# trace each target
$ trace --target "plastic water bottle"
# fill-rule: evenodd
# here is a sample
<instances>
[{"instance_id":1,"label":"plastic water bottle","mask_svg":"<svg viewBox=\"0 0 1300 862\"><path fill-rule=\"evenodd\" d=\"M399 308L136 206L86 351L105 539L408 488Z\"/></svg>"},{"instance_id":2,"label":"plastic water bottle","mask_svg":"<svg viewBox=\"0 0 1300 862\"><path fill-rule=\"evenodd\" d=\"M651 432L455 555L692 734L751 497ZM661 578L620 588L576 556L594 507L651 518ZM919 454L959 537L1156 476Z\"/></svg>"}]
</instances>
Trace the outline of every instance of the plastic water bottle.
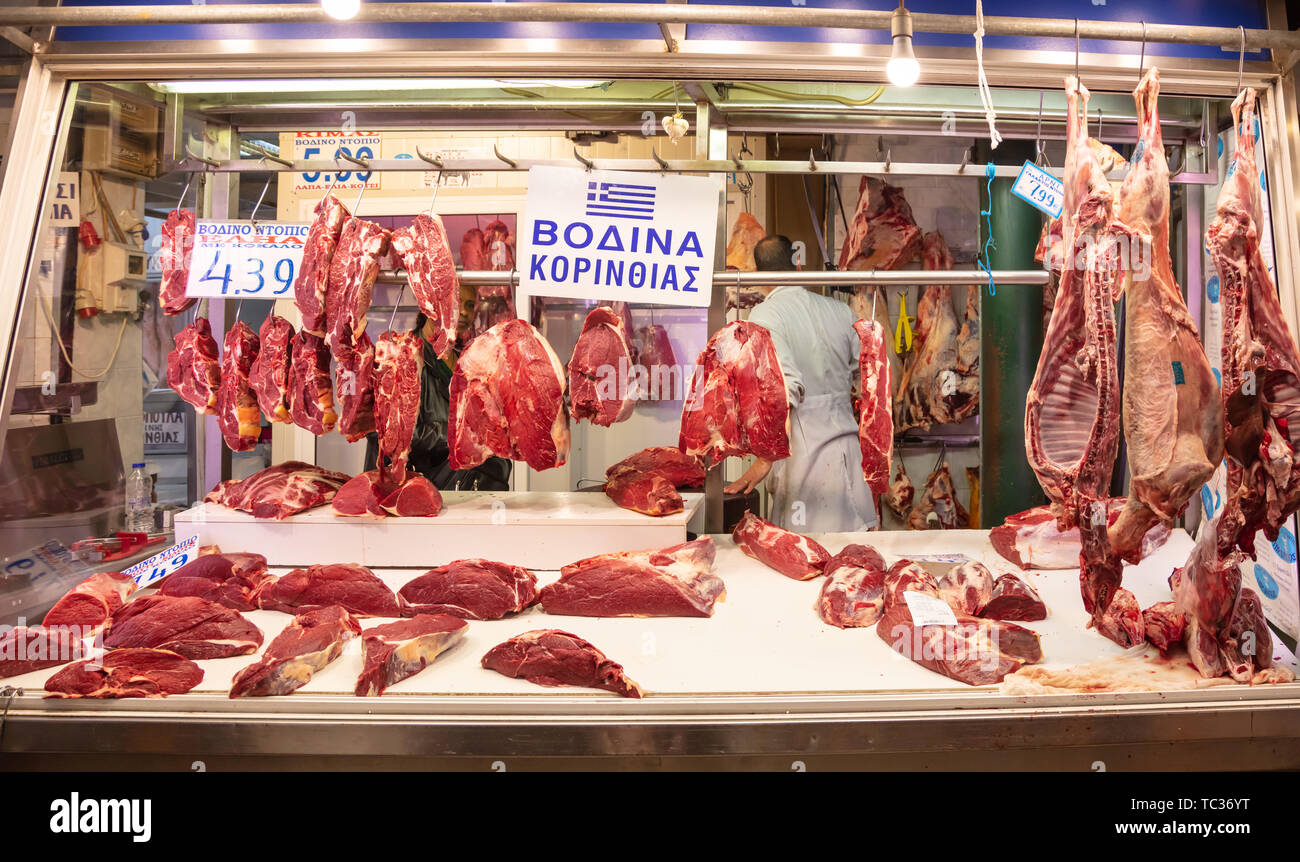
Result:
<instances>
[{"instance_id":1,"label":"plastic water bottle","mask_svg":"<svg viewBox=\"0 0 1300 862\"><path fill-rule=\"evenodd\" d=\"M129 532L143 532L148 533L154 531L154 507L152 501L151 479L144 471L145 463L134 463L132 472L126 482L126 505L125 530Z\"/></svg>"}]
</instances>

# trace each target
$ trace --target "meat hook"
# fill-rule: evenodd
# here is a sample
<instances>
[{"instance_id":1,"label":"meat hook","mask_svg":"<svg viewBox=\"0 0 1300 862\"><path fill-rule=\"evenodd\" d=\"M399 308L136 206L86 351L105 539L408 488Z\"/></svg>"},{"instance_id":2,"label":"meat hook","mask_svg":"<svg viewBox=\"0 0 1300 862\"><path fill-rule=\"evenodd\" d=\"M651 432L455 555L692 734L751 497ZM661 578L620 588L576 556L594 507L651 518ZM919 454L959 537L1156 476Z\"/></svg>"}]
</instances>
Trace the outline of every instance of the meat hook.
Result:
<instances>
[{"instance_id":1,"label":"meat hook","mask_svg":"<svg viewBox=\"0 0 1300 862\"><path fill-rule=\"evenodd\" d=\"M652 159L660 166L661 172L666 172L669 168L668 164L657 152L657 148L652 148Z\"/></svg>"},{"instance_id":2,"label":"meat hook","mask_svg":"<svg viewBox=\"0 0 1300 862\"><path fill-rule=\"evenodd\" d=\"M250 215L250 225L255 229L257 228L256 215L263 201L271 183L276 175L271 173L267 179L257 201L254 206Z\"/></svg>"},{"instance_id":3,"label":"meat hook","mask_svg":"<svg viewBox=\"0 0 1300 862\"><path fill-rule=\"evenodd\" d=\"M1138 79L1140 85L1143 74L1146 40L1147 42L1147 25L1145 21L1142 21L1142 33L1141 52L1138 70Z\"/></svg>"},{"instance_id":4,"label":"meat hook","mask_svg":"<svg viewBox=\"0 0 1300 862\"><path fill-rule=\"evenodd\" d=\"M959 165L958 174L963 174L968 164L970 154L970 150L966 148L963 152L961 164Z\"/></svg>"},{"instance_id":5,"label":"meat hook","mask_svg":"<svg viewBox=\"0 0 1300 862\"><path fill-rule=\"evenodd\" d=\"M0 741L2 741L8 713L11 704L14 697L23 695L25 692L22 687L5 686L0 692L0 697L5 697L4 709L0 714Z\"/></svg>"},{"instance_id":6,"label":"meat hook","mask_svg":"<svg viewBox=\"0 0 1300 862\"><path fill-rule=\"evenodd\" d=\"M399 292L395 298L393 307L388 325L388 330L392 332L395 322L395 318L403 296L405 288L405 283L399 286Z\"/></svg>"},{"instance_id":7,"label":"meat hook","mask_svg":"<svg viewBox=\"0 0 1300 862\"><path fill-rule=\"evenodd\" d=\"M430 206L428 211L431 216L433 214L436 201L440 187L442 170L440 168L436 173L434 183L433 194L430 202Z\"/></svg>"},{"instance_id":8,"label":"meat hook","mask_svg":"<svg viewBox=\"0 0 1300 862\"><path fill-rule=\"evenodd\" d=\"M517 169L518 165L517 161L511 159L502 154L497 144L494 143L494 153L497 158L513 169Z\"/></svg>"},{"instance_id":9,"label":"meat hook","mask_svg":"<svg viewBox=\"0 0 1300 862\"><path fill-rule=\"evenodd\" d=\"M886 149L885 153L884 172L886 173L890 172L892 159L892 148Z\"/></svg>"},{"instance_id":10,"label":"meat hook","mask_svg":"<svg viewBox=\"0 0 1300 862\"><path fill-rule=\"evenodd\" d=\"M284 159L277 155L273 155L262 147L250 144L250 147L258 153L260 157L260 161L264 163L269 160L291 169L295 166L292 161Z\"/></svg>"},{"instance_id":11,"label":"meat hook","mask_svg":"<svg viewBox=\"0 0 1300 862\"><path fill-rule=\"evenodd\" d=\"M431 156L424 153L418 145L415 148L417 157L426 162L433 165L441 171L444 166L442 160L436 156Z\"/></svg>"},{"instance_id":12,"label":"meat hook","mask_svg":"<svg viewBox=\"0 0 1300 862\"><path fill-rule=\"evenodd\" d=\"M177 210L181 209L187 194L193 182L194 172L190 172L175 209Z\"/></svg>"},{"instance_id":13,"label":"meat hook","mask_svg":"<svg viewBox=\"0 0 1300 862\"><path fill-rule=\"evenodd\" d=\"M1077 16L1074 20L1075 28L1076 49L1075 64L1075 77L1077 83L1079 80L1079 61L1080 47L1079 24Z\"/></svg>"},{"instance_id":14,"label":"meat hook","mask_svg":"<svg viewBox=\"0 0 1300 862\"><path fill-rule=\"evenodd\" d=\"M216 168L221 167L221 162L201 156L195 154L191 152L188 146L185 146L185 153L187 158L204 164L212 168Z\"/></svg>"},{"instance_id":15,"label":"meat hook","mask_svg":"<svg viewBox=\"0 0 1300 862\"><path fill-rule=\"evenodd\" d=\"M591 171L594 166L594 162L591 160L586 158L579 153L576 145L575 144L573 151L575 158L586 167L587 171Z\"/></svg>"},{"instance_id":16,"label":"meat hook","mask_svg":"<svg viewBox=\"0 0 1300 862\"><path fill-rule=\"evenodd\" d=\"M1043 108L1044 100L1044 92L1040 90L1040 97L1039 110L1037 122L1036 141L1036 163L1042 166L1042 160L1045 159L1045 152L1043 147L1041 131L1042 127Z\"/></svg>"},{"instance_id":17,"label":"meat hook","mask_svg":"<svg viewBox=\"0 0 1300 862\"><path fill-rule=\"evenodd\" d=\"M812 148L810 148L809 159L809 168L810 172L815 172L819 169L815 161L815 150Z\"/></svg>"},{"instance_id":18,"label":"meat hook","mask_svg":"<svg viewBox=\"0 0 1300 862\"><path fill-rule=\"evenodd\" d=\"M1246 45L1246 41L1244 25L1239 25L1240 35L1240 47L1237 84L1235 94L1240 93L1242 85L1244 66L1244 57Z\"/></svg>"}]
</instances>

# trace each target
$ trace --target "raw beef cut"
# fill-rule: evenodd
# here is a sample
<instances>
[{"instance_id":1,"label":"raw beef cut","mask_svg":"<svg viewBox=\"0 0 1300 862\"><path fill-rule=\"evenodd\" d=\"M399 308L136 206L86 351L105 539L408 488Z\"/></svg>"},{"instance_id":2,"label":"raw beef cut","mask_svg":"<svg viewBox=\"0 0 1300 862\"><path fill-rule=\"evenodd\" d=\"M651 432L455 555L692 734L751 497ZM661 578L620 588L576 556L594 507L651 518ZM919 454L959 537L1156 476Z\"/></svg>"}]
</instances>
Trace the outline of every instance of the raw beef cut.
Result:
<instances>
[{"instance_id":1,"label":"raw beef cut","mask_svg":"<svg viewBox=\"0 0 1300 862\"><path fill-rule=\"evenodd\" d=\"M922 244L922 233L914 221L911 209L900 188L888 185L875 177L863 176L860 185L860 194L856 210L840 253L838 269L843 270L868 270L899 269L916 259Z\"/></svg>"},{"instance_id":2,"label":"raw beef cut","mask_svg":"<svg viewBox=\"0 0 1300 862\"><path fill-rule=\"evenodd\" d=\"M704 486L705 475L696 458L685 455L675 447L649 447L635 453L607 468L606 474L607 478L626 471L655 474L663 477L675 488Z\"/></svg>"},{"instance_id":3,"label":"raw beef cut","mask_svg":"<svg viewBox=\"0 0 1300 862\"><path fill-rule=\"evenodd\" d=\"M399 595L406 603L410 614L447 614L467 620L496 620L522 611L536 602L538 596L535 576L525 568L482 559L465 559L435 568L405 584L399 591Z\"/></svg>"},{"instance_id":4,"label":"raw beef cut","mask_svg":"<svg viewBox=\"0 0 1300 862\"><path fill-rule=\"evenodd\" d=\"M1128 590L1121 587L1115 589L1106 611L1090 623L1102 634L1125 648L1135 646L1143 642L1145 638L1145 624L1142 612L1135 596Z\"/></svg>"},{"instance_id":5,"label":"raw beef cut","mask_svg":"<svg viewBox=\"0 0 1300 862\"><path fill-rule=\"evenodd\" d=\"M262 470L243 480L230 480L220 483L205 497L205 501L250 513L255 517L281 520L292 515L329 503L337 491L350 478L345 474L332 471L299 461L288 461Z\"/></svg>"},{"instance_id":6,"label":"raw beef cut","mask_svg":"<svg viewBox=\"0 0 1300 862\"><path fill-rule=\"evenodd\" d=\"M562 364L542 335L525 321L510 318L474 339L458 360L450 386L449 448L451 469L459 470L476 466L492 455L526 462L535 470L549 469L566 463L570 441L567 412L564 403L565 378Z\"/></svg>"},{"instance_id":7,"label":"raw beef cut","mask_svg":"<svg viewBox=\"0 0 1300 862\"><path fill-rule=\"evenodd\" d=\"M654 516L662 516L683 511L684 503L677 489L681 487L696 487L703 484L705 476L696 459L686 456L674 447L650 447L621 461L607 469L604 491L620 507Z\"/></svg>"},{"instance_id":8,"label":"raw beef cut","mask_svg":"<svg viewBox=\"0 0 1300 862\"><path fill-rule=\"evenodd\" d=\"M375 424L378 437L378 465L380 477L399 484L406 480L406 466L420 407L424 341L418 333L389 331L381 335L375 351L375 387L374 404Z\"/></svg>"},{"instance_id":9,"label":"raw beef cut","mask_svg":"<svg viewBox=\"0 0 1300 862\"><path fill-rule=\"evenodd\" d=\"M263 642L262 632L240 613L215 602L194 596L176 597L161 595L150 595L133 600L114 614L103 644L109 649L130 648L136 647L172 651L186 658L200 660L228 657L253 653Z\"/></svg>"},{"instance_id":10,"label":"raw beef cut","mask_svg":"<svg viewBox=\"0 0 1300 862\"><path fill-rule=\"evenodd\" d=\"M135 582L131 576L120 573L106 572L92 575L79 583L58 600L45 616L41 624L47 628L76 628L82 637L89 637L106 628L114 616L124 605L136 588Z\"/></svg>"},{"instance_id":11,"label":"raw beef cut","mask_svg":"<svg viewBox=\"0 0 1300 862\"><path fill-rule=\"evenodd\" d=\"M1123 398L1123 423L1131 481L1126 507L1107 533L1112 552L1136 563L1145 534L1156 524L1172 525L1223 458L1223 404L1197 328L1184 303L1182 290L1175 280L1169 246L1170 193L1169 174L1157 109L1160 73L1153 66L1135 91L1139 138L1136 159L1121 188L1118 217L1128 226L1152 237L1145 267L1133 262L1125 278L1125 370Z\"/></svg>"},{"instance_id":12,"label":"raw beef cut","mask_svg":"<svg viewBox=\"0 0 1300 862\"><path fill-rule=\"evenodd\" d=\"M251 450L261 439L261 413L256 395L250 385L250 376L253 364L258 352L258 337L243 321L237 321L225 335L220 386L218 390L216 411L218 424L227 447L236 452Z\"/></svg>"},{"instance_id":13,"label":"raw beef cut","mask_svg":"<svg viewBox=\"0 0 1300 862\"><path fill-rule=\"evenodd\" d=\"M636 364L644 368L645 384L639 394L639 400L656 401L674 400L681 396L680 390L683 383L676 359L666 328L656 323L636 329L634 360Z\"/></svg>"},{"instance_id":14,"label":"raw beef cut","mask_svg":"<svg viewBox=\"0 0 1300 862\"><path fill-rule=\"evenodd\" d=\"M916 625L907 602L900 601L888 606L876 627L877 635L897 652L923 666L960 682L975 686L995 684L1023 666L1041 660L1042 653L1038 635L1032 631L1012 623L956 614L957 625Z\"/></svg>"},{"instance_id":15,"label":"raw beef cut","mask_svg":"<svg viewBox=\"0 0 1300 862\"><path fill-rule=\"evenodd\" d=\"M437 488L422 474L411 472L405 481L399 484L382 478L376 469L354 477L342 486L333 498L332 507L336 514L348 516L366 516L378 518L388 516L419 517L435 517L441 512L443 501Z\"/></svg>"},{"instance_id":16,"label":"raw beef cut","mask_svg":"<svg viewBox=\"0 0 1300 862\"><path fill-rule=\"evenodd\" d=\"M914 530L939 529L965 529L970 525L969 515L956 496L948 463L943 460L928 477L921 498L908 515L907 528Z\"/></svg>"},{"instance_id":17,"label":"raw beef cut","mask_svg":"<svg viewBox=\"0 0 1300 862\"><path fill-rule=\"evenodd\" d=\"M291 366L291 349L295 330L287 320L272 313L268 315L258 331L259 349L249 372L249 384L255 393L262 412L270 422L292 422L288 404Z\"/></svg>"},{"instance_id":18,"label":"raw beef cut","mask_svg":"<svg viewBox=\"0 0 1300 862\"><path fill-rule=\"evenodd\" d=\"M701 457L708 468L718 464L727 456L752 454L770 461L780 460L789 456L787 391L771 335L764 327L737 320L715 333L698 359L682 413L679 448L688 455Z\"/></svg>"},{"instance_id":19,"label":"raw beef cut","mask_svg":"<svg viewBox=\"0 0 1300 862\"><path fill-rule=\"evenodd\" d=\"M1066 215L1064 211L1061 217L1047 220L1043 226L1038 246L1035 251L1035 262L1041 263L1046 262L1049 270L1057 275L1064 269L1065 261L1064 234L1064 220ZM1110 146L1090 137L1086 143L1096 157L1104 174L1108 175L1127 166L1128 160ZM1048 323L1053 305L1052 299L1047 296L1050 285L1045 287L1044 310L1044 325ZM1112 200L1119 200L1121 185L1120 181L1112 181L1110 185L1112 190Z\"/></svg>"},{"instance_id":20,"label":"raw beef cut","mask_svg":"<svg viewBox=\"0 0 1300 862\"><path fill-rule=\"evenodd\" d=\"M345 340L340 342L334 354L337 365L337 371L339 404L337 425L339 430L349 442L357 442L376 429L375 396L376 350L368 335L364 331L357 339L355 344Z\"/></svg>"},{"instance_id":21,"label":"raw beef cut","mask_svg":"<svg viewBox=\"0 0 1300 862\"><path fill-rule=\"evenodd\" d=\"M44 688L50 698L152 698L188 692L203 680L204 672L193 662L175 652L161 649L131 648L116 650L94 659L80 661L52 675L46 682Z\"/></svg>"},{"instance_id":22,"label":"raw beef cut","mask_svg":"<svg viewBox=\"0 0 1300 862\"><path fill-rule=\"evenodd\" d=\"M754 248L766 235L765 229L750 213L742 211L738 214L731 231L726 248L726 269L750 272L757 270L754 255Z\"/></svg>"},{"instance_id":23,"label":"raw beef cut","mask_svg":"<svg viewBox=\"0 0 1300 862\"><path fill-rule=\"evenodd\" d=\"M1127 627L1101 623L1122 578L1122 562L1110 549L1106 531L1105 500L1117 452L1119 394L1113 301L1118 297L1123 259L1120 246L1143 242L1143 238L1116 218L1112 192L1096 156L1087 143L1086 119L1088 92L1073 76L1066 78L1068 116L1064 211L1069 214L1064 227L1068 258L1026 406L1025 431L1027 456L1063 530L1079 526L1081 535L1080 580L1085 607L1100 632L1116 634Z\"/></svg>"},{"instance_id":24,"label":"raw beef cut","mask_svg":"<svg viewBox=\"0 0 1300 862\"><path fill-rule=\"evenodd\" d=\"M256 591L269 578L266 557L255 553L219 553L202 553L166 577L158 590L159 594L171 597L194 596L212 601L237 611L249 611L257 609L254 599Z\"/></svg>"},{"instance_id":25,"label":"raw beef cut","mask_svg":"<svg viewBox=\"0 0 1300 862\"><path fill-rule=\"evenodd\" d=\"M859 320L873 320L877 322L884 336L886 347L884 352L890 367L890 387L889 394L892 418L893 405L898 399L899 386L902 378L902 359L894 349L892 335L894 328L890 318L888 299L882 287L859 286L849 300L849 306Z\"/></svg>"},{"instance_id":26,"label":"raw beef cut","mask_svg":"<svg viewBox=\"0 0 1300 862\"><path fill-rule=\"evenodd\" d=\"M1175 603L1186 619L1185 642L1190 658L1201 675L1212 678L1227 673L1239 681L1250 681L1270 667L1272 654L1257 643L1254 655L1245 654L1236 640L1243 631L1267 633L1257 599L1241 588L1241 565L1254 557L1257 534L1261 529L1269 540L1275 540L1287 518L1300 506L1300 402L1300 358L1261 248L1264 227L1260 196L1261 175L1255 157L1255 92L1247 87L1231 105L1238 146L1235 160L1219 196L1216 215L1209 226L1206 245L1220 280L1223 324L1221 349L1227 476L1224 507L1215 521L1203 527L1187 565L1171 579Z\"/></svg>"},{"instance_id":27,"label":"raw beef cut","mask_svg":"<svg viewBox=\"0 0 1300 862\"><path fill-rule=\"evenodd\" d=\"M332 352L345 342L354 343L365 330L367 313L370 307L374 284L378 274L380 259L389 251L390 231L373 222L353 217L345 223L329 267L329 278L325 299L328 334L326 339Z\"/></svg>"},{"instance_id":28,"label":"raw beef cut","mask_svg":"<svg viewBox=\"0 0 1300 862\"><path fill-rule=\"evenodd\" d=\"M1021 621L1033 621L1045 619L1047 615L1047 608L1035 590L1026 582L1015 574L1007 573L998 577L992 587L992 595L978 610L978 616L990 619Z\"/></svg>"},{"instance_id":29,"label":"raw beef cut","mask_svg":"<svg viewBox=\"0 0 1300 862\"><path fill-rule=\"evenodd\" d=\"M296 614L337 604L357 617L404 617L405 605L369 568L356 564L328 564L296 569L277 579L268 580L258 591L256 598L260 609Z\"/></svg>"},{"instance_id":30,"label":"raw beef cut","mask_svg":"<svg viewBox=\"0 0 1300 862\"><path fill-rule=\"evenodd\" d=\"M788 531L758 517L751 512L746 512L733 531L732 539L744 553L786 576L798 580L806 580L822 574L831 555L819 544L811 538Z\"/></svg>"},{"instance_id":31,"label":"raw beef cut","mask_svg":"<svg viewBox=\"0 0 1300 862\"><path fill-rule=\"evenodd\" d=\"M391 249L402 258L408 281L416 298L419 309L432 322L435 333L431 343L436 355L443 356L454 343L459 320L460 300L455 264L442 221L439 216L422 213L415 217L411 226L392 232Z\"/></svg>"},{"instance_id":32,"label":"raw beef cut","mask_svg":"<svg viewBox=\"0 0 1300 862\"><path fill-rule=\"evenodd\" d=\"M940 595L956 613L971 616L982 615L981 611L995 595L995 581L991 572L982 564L977 561L967 561L952 568L937 579L937 584Z\"/></svg>"},{"instance_id":33,"label":"raw beef cut","mask_svg":"<svg viewBox=\"0 0 1300 862\"><path fill-rule=\"evenodd\" d=\"M304 242L303 258L294 285L294 296L301 315L302 329L323 339L327 333L326 296L331 265L345 221L351 219L348 210L333 194L327 192L314 209L314 218Z\"/></svg>"},{"instance_id":34,"label":"raw beef cut","mask_svg":"<svg viewBox=\"0 0 1300 862\"><path fill-rule=\"evenodd\" d=\"M177 209L170 212L162 225L160 237L159 266L161 271L159 301L165 315L176 315L182 313L194 304L197 299L185 297L192 257L196 226L194 212L186 209Z\"/></svg>"},{"instance_id":35,"label":"raw beef cut","mask_svg":"<svg viewBox=\"0 0 1300 862\"><path fill-rule=\"evenodd\" d=\"M423 670L441 654L461 641L469 628L464 619L444 614L431 615L421 613L409 619L377 626L362 632L363 656L363 667L354 692L357 697L379 696L389 687Z\"/></svg>"},{"instance_id":36,"label":"raw beef cut","mask_svg":"<svg viewBox=\"0 0 1300 862\"><path fill-rule=\"evenodd\" d=\"M895 422L900 432L915 428L927 430L934 424L953 424L962 422L976 411L978 404L978 319L964 321L960 330L953 308L951 286L932 285L924 288L918 307L913 347L904 364L895 411ZM923 262L926 270L951 270L953 258L943 237L936 232L926 234L923 243ZM967 352L965 358L959 358L959 346ZM959 335L965 333L965 342L959 341ZM973 314L968 300L967 315ZM977 295L968 290L971 297L977 299Z\"/></svg>"},{"instance_id":37,"label":"raw beef cut","mask_svg":"<svg viewBox=\"0 0 1300 862\"><path fill-rule=\"evenodd\" d=\"M879 569L883 572L887 569L883 556L875 549L869 546L858 544L849 544L828 560L824 569L824 574L831 577L840 567L857 567Z\"/></svg>"},{"instance_id":38,"label":"raw beef cut","mask_svg":"<svg viewBox=\"0 0 1300 862\"><path fill-rule=\"evenodd\" d=\"M209 321L202 317L197 317L174 337L175 349L168 354L167 367L168 384L185 401L193 406L198 414L216 413L217 395L221 380L221 369L216 342L212 335Z\"/></svg>"},{"instance_id":39,"label":"raw beef cut","mask_svg":"<svg viewBox=\"0 0 1300 862\"><path fill-rule=\"evenodd\" d=\"M1248 588L1242 588L1239 593L1222 642L1222 651L1229 675L1239 682L1251 682L1257 669L1266 669L1272 666L1273 647L1270 629L1265 619L1262 603L1257 593Z\"/></svg>"},{"instance_id":40,"label":"raw beef cut","mask_svg":"<svg viewBox=\"0 0 1300 862\"><path fill-rule=\"evenodd\" d=\"M607 427L631 417L636 399L627 382L633 361L629 351L629 334L619 316L607 306L597 306L587 316L568 365L568 379L571 408L574 421L589 420L596 425Z\"/></svg>"},{"instance_id":41,"label":"raw beef cut","mask_svg":"<svg viewBox=\"0 0 1300 862\"><path fill-rule=\"evenodd\" d=\"M345 642L360 634L362 628L355 618L338 604L299 613L271 642L256 663L240 670L233 678L229 697L287 695L309 682L314 674L339 656Z\"/></svg>"},{"instance_id":42,"label":"raw beef cut","mask_svg":"<svg viewBox=\"0 0 1300 862\"><path fill-rule=\"evenodd\" d=\"M906 520L911 511L915 492L915 488L906 471L903 459L901 457L895 461L895 473L887 494L883 498L887 506L900 518Z\"/></svg>"},{"instance_id":43,"label":"raw beef cut","mask_svg":"<svg viewBox=\"0 0 1300 862\"><path fill-rule=\"evenodd\" d=\"M483 230L483 240L487 255L488 269L496 271L512 271L515 267L515 240L504 220L496 219L487 225Z\"/></svg>"},{"instance_id":44,"label":"raw beef cut","mask_svg":"<svg viewBox=\"0 0 1300 862\"><path fill-rule=\"evenodd\" d=\"M859 432L864 479L874 493L884 494L889 492L894 432L890 396L891 387L888 336L877 320L859 319L853 325L860 339L861 410Z\"/></svg>"},{"instance_id":45,"label":"raw beef cut","mask_svg":"<svg viewBox=\"0 0 1300 862\"><path fill-rule=\"evenodd\" d=\"M332 430L337 419L334 407L332 384L329 374L330 353L325 343L320 337L305 331L300 331L293 337L288 401L291 418L295 424L319 436Z\"/></svg>"},{"instance_id":46,"label":"raw beef cut","mask_svg":"<svg viewBox=\"0 0 1300 862\"><path fill-rule=\"evenodd\" d=\"M626 616L673 616L710 617L716 602L725 595L725 584L714 572L715 546L708 536L658 551L644 551L603 554L573 563L562 568L559 580L543 588L539 599L547 614L605 617Z\"/></svg>"},{"instance_id":47,"label":"raw beef cut","mask_svg":"<svg viewBox=\"0 0 1300 862\"><path fill-rule=\"evenodd\" d=\"M1185 626L1183 613L1178 611L1173 601L1157 602L1142 612L1143 617L1146 640L1158 648L1162 654L1167 654L1171 647L1182 642Z\"/></svg>"},{"instance_id":48,"label":"raw beef cut","mask_svg":"<svg viewBox=\"0 0 1300 862\"><path fill-rule=\"evenodd\" d=\"M622 666L608 658L592 644L575 635L557 630L535 630L521 634L493 647L482 659L483 667L513 678L520 678L542 686L576 686L603 689L625 697L640 698L644 692L637 684L626 677Z\"/></svg>"},{"instance_id":49,"label":"raw beef cut","mask_svg":"<svg viewBox=\"0 0 1300 862\"><path fill-rule=\"evenodd\" d=\"M1078 526L1062 532L1049 506L1039 506L1007 517L1004 524L990 529L989 538L994 548L1000 555L1023 569L1072 569L1078 567L1081 547ZM1170 527L1158 523L1148 531L1141 545L1140 554L1143 559L1163 545L1170 535ZM1113 524L1126 504L1126 497L1114 497L1106 501L1108 523Z\"/></svg>"},{"instance_id":50,"label":"raw beef cut","mask_svg":"<svg viewBox=\"0 0 1300 862\"><path fill-rule=\"evenodd\" d=\"M897 604L905 604L904 593L909 592L918 592L938 598L943 599L939 584L932 574L913 561L905 559L899 559L887 570L884 582L884 604L887 609Z\"/></svg>"},{"instance_id":51,"label":"raw beef cut","mask_svg":"<svg viewBox=\"0 0 1300 862\"><path fill-rule=\"evenodd\" d=\"M81 659L86 653L86 642L79 628L64 626L53 627L37 626L5 626L0 631L0 679L16 676L69 663Z\"/></svg>"},{"instance_id":52,"label":"raw beef cut","mask_svg":"<svg viewBox=\"0 0 1300 862\"><path fill-rule=\"evenodd\" d=\"M482 230L478 228L471 228L464 233L460 248L461 269L468 271L489 271L493 269L488 258L488 252L484 235Z\"/></svg>"},{"instance_id":53,"label":"raw beef cut","mask_svg":"<svg viewBox=\"0 0 1300 862\"><path fill-rule=\"evenodd\" d=\"M826 577L814 607L821 619L828 624L839 628L871 626L877 622L884 609L884 583L886 572L879 554L866 546L851 545L833 557L826 567Z\"/></svg>"}]
</instances>

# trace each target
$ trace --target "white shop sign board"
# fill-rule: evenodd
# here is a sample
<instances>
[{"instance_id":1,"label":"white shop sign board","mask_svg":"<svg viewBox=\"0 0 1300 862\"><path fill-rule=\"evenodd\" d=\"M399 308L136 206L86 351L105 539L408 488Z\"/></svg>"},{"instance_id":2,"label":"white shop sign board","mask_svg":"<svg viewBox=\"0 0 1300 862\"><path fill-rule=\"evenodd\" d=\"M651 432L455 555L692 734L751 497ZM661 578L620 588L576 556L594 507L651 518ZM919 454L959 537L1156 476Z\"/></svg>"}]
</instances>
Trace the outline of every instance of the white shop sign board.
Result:
<instances>
[{"instance_id":1,"label":"white shop sign board","mask_svg":"<svg viewBox=\"0 0 1300 862\"><path fill-rule=\"evenodd\" d=\"M519 233L520 253L517 258L521 293L530 295L699 307L710 304L721 186L719 178L594 170L540 165L530 170L524 225Z\"/></svg>"},{"instance_id":2,"label":"white shop sign board","mask_svg":"<svg viewBox=\"0 0 1300 862\"><path fill-rule=\"evenodd\" d=\"M292 298L292 286L302 259L305 240L311 225L270 221L227 220L202 220L197 222L186 292L187 297L204 298L250 297L264 299Z\"/></svg>"}]
</instances>

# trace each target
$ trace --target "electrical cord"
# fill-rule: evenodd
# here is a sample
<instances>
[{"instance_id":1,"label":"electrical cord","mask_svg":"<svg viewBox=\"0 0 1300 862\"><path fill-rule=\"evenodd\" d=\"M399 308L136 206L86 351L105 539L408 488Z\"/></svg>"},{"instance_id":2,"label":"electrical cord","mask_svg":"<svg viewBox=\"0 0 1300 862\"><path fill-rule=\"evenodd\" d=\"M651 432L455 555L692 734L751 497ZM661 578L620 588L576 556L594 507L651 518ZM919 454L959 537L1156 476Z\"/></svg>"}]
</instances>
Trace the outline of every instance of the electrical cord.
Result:
<instances>
[{"instance_id":1,"label":"electrical cord","mask_svg":"<svg viewBox=\"0 0 1300 862\"><path fill-rule=\"evenodd\" d=\"M114 365L119 353L128 319L128 315L124 314L122 322L112 354L106 367L97 373L89 373L78 368L73 362L59 332L53 316L49 301L41 295L39 301L55 340L65 361L73 372L89 380L98 380L107 375Z\"/></svg>"}]
</instances>

